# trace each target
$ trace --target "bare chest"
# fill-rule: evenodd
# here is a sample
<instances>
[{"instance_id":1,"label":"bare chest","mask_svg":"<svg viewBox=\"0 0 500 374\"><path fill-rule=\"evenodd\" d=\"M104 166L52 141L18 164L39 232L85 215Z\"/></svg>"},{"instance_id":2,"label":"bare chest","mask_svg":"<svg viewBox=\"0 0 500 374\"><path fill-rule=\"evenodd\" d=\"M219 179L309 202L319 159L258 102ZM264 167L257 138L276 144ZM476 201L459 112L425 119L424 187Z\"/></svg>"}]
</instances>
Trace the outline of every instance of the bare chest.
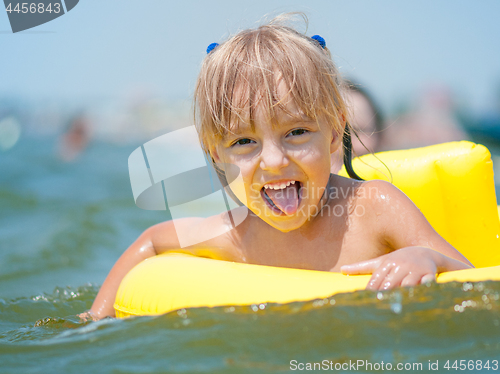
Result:
<instances>
[{"instance_id":1,"label":"bare chest","mask_svg":"<svg viewBox=\"0 0 500 374\"><path fill-rule=\"evenodd\" d=\"M230 242L231 252L236 253L237 261L254 264L324 271L340 271L340 266L377 257L388 252L386 248L376 239L369 230L354 222L338 221L325 225L318 225L313 229L299 229L284 233L265 225L260 226L257 230L249 230L245 232L235 232Z\"/></svg>"}]
</instances>

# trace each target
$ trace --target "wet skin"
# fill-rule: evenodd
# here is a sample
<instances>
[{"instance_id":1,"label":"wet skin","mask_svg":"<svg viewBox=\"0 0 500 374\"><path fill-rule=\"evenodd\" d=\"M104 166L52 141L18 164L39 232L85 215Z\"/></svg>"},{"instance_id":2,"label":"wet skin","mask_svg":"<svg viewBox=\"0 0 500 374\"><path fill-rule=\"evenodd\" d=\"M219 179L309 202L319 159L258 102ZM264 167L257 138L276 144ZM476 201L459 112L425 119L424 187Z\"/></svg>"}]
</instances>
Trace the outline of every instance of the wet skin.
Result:
<instances>
[{"instance_id":1,"label":"wet skin","mask_svg":"<svg viewBox=\"0 0 500 374\"><path fill-rule=\"evenodd\" d=\"M265 116L258 111L254 129L247 124L240 124L233 134L228 134L221 144L212 152L216 162L221 163L235 165L241 174L244 184L246 196L240 199L246 201L250 210L271 226L283 232L288 232L303 226L310 216L309 212L313 212L319 205L330 176L330 165L329 158L331 153L338 148L339 143L338 138L327 124L311 120L306 118L298 119L286 114L281 114L279 125L274 128L266 120ZM274 209L264 195L267 186L275 186L286 183L296 183L300 188L300 193L298 209L290 214Z\"/></svg>"},{"instance_id":2,"label":"wet skin","mask_svg":"<svg viewBox=\"0 0 500 374\"><path fill-rule=\"evenodd\" d=\"M176 221L176 225L184 225L198 244L182 249L187 252L197 254L205 253L208 247L214 257L225 260L265 265L342 272L348 274L373 273L367 289L384 289L415 284L434 279L436 272L468 268L472 265L433 229L418 209L404 194L391 184L381 181L360 182L330 174L330 154L340 147L340 138L325 121L314 121L304 117L291 103L287 109L292 115L277 111L276 126L261 112L257 110L253 128L242 122L211 151L214 160L221 165L228 164L237 166L244 184L234 191L241 201L246 201L250 212L242 222L233 229L209 240L197 241L195 236L213 232L230 221L229 214L236 216L248 208L244 206L208 219L190 218ZM90 312L95 319L114 314L113 303L119 283L129 270L143 259L179 248L176 230L171 220L149 228L123 254L112 269L95 300ZM300 186L300 196L297 208L285 212L276 210L264 195L265 186L277 186L291 181Z\"/></svg>"}]
</instances>

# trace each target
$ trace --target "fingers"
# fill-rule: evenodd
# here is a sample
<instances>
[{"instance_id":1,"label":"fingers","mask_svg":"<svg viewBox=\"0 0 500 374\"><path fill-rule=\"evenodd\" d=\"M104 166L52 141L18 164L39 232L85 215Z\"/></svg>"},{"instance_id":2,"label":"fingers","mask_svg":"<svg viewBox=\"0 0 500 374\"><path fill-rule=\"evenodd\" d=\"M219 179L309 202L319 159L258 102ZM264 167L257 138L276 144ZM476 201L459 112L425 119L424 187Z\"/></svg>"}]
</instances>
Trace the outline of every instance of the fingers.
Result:
<instances>
[{"instance_id":1,"label":"fingers","mask_svg":"<svg viewBox=\"0 0 500 374\"><path fill-rule=\"evenodd\" d=\"M401 282L401 286L404 287L415 286L419 284L423 284L436 281L436 274L434 273L429 273L422 276L421 274L415 274L409 273L411 274L407 274Z\"/></svg>"},{"instance_id":2,"label":"fingers","mask_svg":"<svg viewBox=\"0 0 500 374\"><path fill-rule=\"evenodd\" d=\"M345 265L341 267L341 272L344 274L355 275L372 274L367 286L366 289L371 290L379 290L388 289L393 287L399 285L404 275L398 273L399 267L396 267L395 263L391 262L383 264L385 255L377 258L349 265Z\"/></svg>"},{"instance_id":3,"label":"fingers","mask_svg":"<svg viewBox=\"0 0 500 374\"><path fill-rule=\"evenodd\" d=\"M397 265L396 263L392 263L392 268L383 281L381 285L381 290L385 290L397 287L402 286L403 281L411 274L406 271L404 266ZM420 277L415 277L417 282L420 280Z\"/></svg>"},{"instance_id":4,"label":"fingers","mask_svg":"<svg viewBox=\"0 0 500 374\"><path fill-rule=\"evenodd\" d=\"M419 284L423 284L436 281L436 273L428 273L423 275L420 273L405 272L401 267L394 264L389 263L374 272L366 288L370 290L386 290L400 286L404 287L415 286Z\"/></svg>"},{"instance_id":5,"label":"fingers","mask_svg":"<svg viewBox=\"0 0 500 374\"><path fill-rule=\"evenodd\" d=\"M94 314L94 313L89 310L88 311L81 313L77 315L81 320L82 322L93 321L97 321L98 319Z\"/></svg>"},{"instance_id":6,"label":"fingers","mask_svg":"<svg viewBox=\"0 0 500 374\"><path fill-rule=\"evenodd\" d=\"M368 260L349 265L345 265L341 267L341 273L349 275L353 275L372 274L374 270L378 268L382 261L382 256L374 259Z\"/></svg>"},{"instance_id":7,"label":"fingers","mask_svg":"<svg viewBox=\"0 0 500 374\"><path fill-rule=\"evenodd\" d=\"M436 280L436 274L434 273L430 273L425 275L421 278L420 283L423 284L433 282L437 281Z\"/></svg>"},{"instance_id":8,"label":"fingers","mask_svg":"<svg viewBox=\"0 0 500 374\"><path fill-rule=\"evenodd\" d=\"M385 290L400 286L414 286L418 284L431 282L436 280L436 274L437 270L435 262L423 256L415 258L415 256L409 256L409 253L401 250L373 259L356 263L351 265L345 265L341 267L341 273L350 275L367 274L372 274L366 289L371 290Z\"/></svg>"},{"instance_id":9,"label":"fingers","mask_svg":"<svg viewBox=\"0 0 500 374\"><path fill-rule=\"evenodd\" d=\"M389 275L393 270L393 264L386 264L382 266L375 270L366 287L367 290L372 290L387 289L390 285L390 279Z\"/></svg>"},{"instance_id":10,"label":"fingers","mask_svg":"<svg viewBox=\"0 0 500 374\"><path fill-rule=\"evenodd\" d=\"M411 274L407 274L405 278L402 280L401 285L403 287L415 286L421 282L422 275L420 274L415 274L409 273Z\"/></svg>"},{"instance_id":11,"label":"fingers","mask_svg":"<svg viewBox=\"0 0 500 374\"><path fill-rule=\"evenodd\" d=\"M85 322L89 320L90 316L87 311L76 315L80 318L80 320L83 322Z\"/></svg>"}]
</instances>

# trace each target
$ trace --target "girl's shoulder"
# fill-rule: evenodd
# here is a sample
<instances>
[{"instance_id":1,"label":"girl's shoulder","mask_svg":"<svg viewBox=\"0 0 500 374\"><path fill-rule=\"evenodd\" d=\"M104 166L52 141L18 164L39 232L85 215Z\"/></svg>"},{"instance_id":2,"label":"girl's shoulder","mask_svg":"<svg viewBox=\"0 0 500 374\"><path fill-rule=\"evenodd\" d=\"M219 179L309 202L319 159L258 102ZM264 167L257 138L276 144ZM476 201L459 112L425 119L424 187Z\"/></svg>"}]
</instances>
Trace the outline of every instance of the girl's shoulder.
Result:
<instances>
[{"instance_id":1,"label":"girl's shoulder","mask_svg":"<svg viewBox=\"0 0 500 374\"><path fill-rule=\"evenodd\" d=\"M382 205L386 204L390 202L394 199L400 199L407 196L395 186L389 182L382 180L371 180L369 181L358 181L357 192L357 197L361 199L366 203L370 203L375 206Z\"/></svg>"},{"instance_id":2,"label":"girl's shoulder","mask_svg":"<svg viewBox=\"0 0 500 374\"><path fill-rule=\"evenodd\" d=\"M330 189L330 196L345 201L349 212L357 212L357 216L363 217L371 220L375 218L379 221L389 221L399 216L404 213L410 215L421 214L419 210L411 200L399 189L389 182L382 180L359 181L343 177L336 175L332 175L332 181Z\"/></svg>"},{"instance_id":3,"label":"girl's shoulder","mask_svg":"<svg viewBox=\"0 0 500 374\"><path fill-rule=\"evenodd\" d=\"M329 189L331 198L339 198L351 200L367 200L369 201L373 199L377 200L384 198L381 196L384 196L401 193L395 186L388 182L381 180L360 181L333 174L331 174L330 181L330 185Z\"/></svg>"},{"instance_id":4,"label":"girl's shoulder","mask_svg":"<svg viewBox=\"0 0 500 374\"><path fill-rule=\"evenodd\" d=\"M353 195L353 203L357 205L363 205L368 210L380 215L381 213L390 214L388 213L395 214L398 209L411 207L411 210L416 209L418 210L411 200L398 188L389 182L382 180L372 180L368 181L354 181L354 187L355 191Z\"/></svg>"},{"instance_id":5,"label":"girl's shoulder","mask_svg":"<svg viewBox=\"0 0 500 374\"><path fill-rule=\"evenodd\" d=\"M381 180L371 180L371 181L356 182L356 191L355 196L350 202L351 208L351 212L355 212L360 224L366 227L371 227L386 242L394 244L394 247L400 248L407 238L418 238L420 232L431 232L433 230L418 207L407 197L405 193L389 182Z\"/></svg>"},{"instance_id":6,"label":"girl's shoulder","mask_svg":"<svg viewBox=\"0 0 500 374\"><path fill-rule=\"evenodd\" d=\"M334 197L355 199L359 202L378 204L385 204L396 199L408 200L405 194L395 186L389 182L382 180L378 180L360 181L333 174L332 173L330 181L330 195Z\"/></svg>"}]
</instances>

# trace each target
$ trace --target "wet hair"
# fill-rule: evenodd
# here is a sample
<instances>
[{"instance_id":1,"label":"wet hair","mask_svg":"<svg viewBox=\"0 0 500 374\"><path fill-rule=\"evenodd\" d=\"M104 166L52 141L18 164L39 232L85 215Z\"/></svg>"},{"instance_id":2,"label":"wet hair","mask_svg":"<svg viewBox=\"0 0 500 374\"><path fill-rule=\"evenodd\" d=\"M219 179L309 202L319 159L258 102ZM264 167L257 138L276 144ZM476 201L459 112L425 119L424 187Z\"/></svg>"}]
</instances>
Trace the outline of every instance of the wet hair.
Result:
<instances>
[{"instance_id":1,"label":"wet hair","mask_svg":"<svg viewBox=\"0 0 500 374\"><path fill-rule=\"evenodd\" d=\"M269 22L254 29L243 30L219 45L207 55L203 62L194 93L194 116L201 144L211 160L210 150L223 139L226 134L233 132L239 123L247 123L254 129L254 118L257 108L264 111L273 126L278 126L275 120L277 111L282 111L291 116L305 116L314 121L324 120L342 137L344 148L344 161L348 175L355 179L362 179L352 170L351 159L352 149L347 107L343 95L345 84L336 67L327 48L322 48L317 41L299 32L290 25L297 15L301 16L307 27L307 18L301 13L280 15ZM300 113L291 113L286 104L291 100ZM284 95L278 95L278 86L283 82L288 90ZM343 124L346 120L345 131Z\"/></svg>"}]
</instances>

